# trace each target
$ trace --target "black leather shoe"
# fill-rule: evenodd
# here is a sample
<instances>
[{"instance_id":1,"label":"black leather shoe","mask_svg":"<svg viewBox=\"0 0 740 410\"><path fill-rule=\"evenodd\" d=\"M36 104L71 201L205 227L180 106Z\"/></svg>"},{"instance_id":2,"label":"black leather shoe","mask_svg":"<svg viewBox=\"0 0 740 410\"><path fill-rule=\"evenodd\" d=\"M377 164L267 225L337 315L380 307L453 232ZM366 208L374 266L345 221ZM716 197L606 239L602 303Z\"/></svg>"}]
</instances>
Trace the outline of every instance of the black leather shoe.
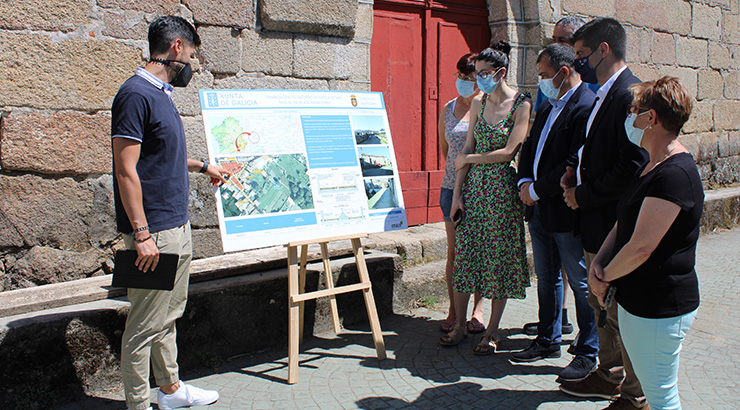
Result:
<instances>
[{"instance_id":1,"label":"black leather shoe","mask_svg":"<svg viewBox=\"0 0 740 410\"><path fill-rule=\"evenodd\" d=\"M535 339L528 348L516 353L511 356L511 360L515 362L531 362L547 358L557 358L561 357L560 345L548 346L543 346Z\"/></svg>"}]
</instances>

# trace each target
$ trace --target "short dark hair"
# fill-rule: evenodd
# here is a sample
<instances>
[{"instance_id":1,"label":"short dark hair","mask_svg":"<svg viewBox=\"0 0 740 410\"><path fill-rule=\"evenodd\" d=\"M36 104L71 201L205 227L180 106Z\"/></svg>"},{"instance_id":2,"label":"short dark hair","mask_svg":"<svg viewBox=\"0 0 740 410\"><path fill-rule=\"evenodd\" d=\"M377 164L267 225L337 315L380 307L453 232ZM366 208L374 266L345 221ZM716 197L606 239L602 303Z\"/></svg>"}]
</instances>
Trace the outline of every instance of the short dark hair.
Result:
<instances>
[{"instance_id":1,"label":"short dark hair","mask_svg":"<svg viewBox=\"0 0 740 410\"><path fill-rule=\"evenodd\" d=\"M498 43L494 44L480 52L475 61L484 61L496 68L508 68L509 62L509 55L511 48L510 44L505 41L499 41Z\"/></svg>"},{"instance_id":2,"label":"short dark hair","mask_svg":"<svg viewBox=\"0 0 740 410\"><path fill-rule=\"evenodd\" d=\"M581 40L584 46L594 51L598 48L599 44L606 42L618 60L624 60L626 55L626 32L622 25L616 20L612 18L597 18L585 24L574 33L573 38L574 42Z\"/></svg>"},{"instance_id":3,"label":"short dark hair","mask_svg":"<svg viewBox=\"0 0 740 410\"><path fill-rule=\"evenodd\" d=\"M562 26L567 28L571 30L572 33L576 31L585 24L584 20L578 17L572 16L563 17L554 25L558 26Z\"/></svg>"},{"instance_id":4,"label":"short dark hair","mask_svg":"<svg viewBox=\"0 0 740 410\"><path fill-rule=\"evenodd\" d=\"M201 45L201 40L194 27L187 21L181 17L169 15L160 17L150 24L148 31L148 38L150 55L165 53L176 39L180 39L187 44L197 47Z\"/></svg>"},{"instance_id":5,"label":"short dark hair","mask_svg":"<svg viewBox=\"0 0 740 410\"><path fill-rule=\"evenodd\" d=\"M676 77L665 76L657 80L634 84L629 87L633 95L633 103L638 109L643 110L654 109L661 125L668 131L677 135L680 131L682 127L688 120L691 114L693 106L693 98Z\"/></svg>"},{"instance_id":6,"label":"short dark hair","mask_svg":"<svg viewBox=\"0 0 740 410\"><path fill-rule=\"evenodd\" d=\"M478 54L476 53L467 53L461 57L458 61L456 66L459 72L465 75L469 75L475 71L475 61Z\"/></svg>"},{"instance_id":7,"label":"short dark hair","mask_svg":"<svg viewBox=\"0 0 740 410\"><path fill-rule=\"evenodd\" d=\"M550 67L557 71L563 66L566 66L573 69L574 60L577 58L573 47L567 44L559 43L554 43L542 50L538 56L537 63L539 63L545 58L547 58L547 62Z\"/></svg>"}]
</instances>

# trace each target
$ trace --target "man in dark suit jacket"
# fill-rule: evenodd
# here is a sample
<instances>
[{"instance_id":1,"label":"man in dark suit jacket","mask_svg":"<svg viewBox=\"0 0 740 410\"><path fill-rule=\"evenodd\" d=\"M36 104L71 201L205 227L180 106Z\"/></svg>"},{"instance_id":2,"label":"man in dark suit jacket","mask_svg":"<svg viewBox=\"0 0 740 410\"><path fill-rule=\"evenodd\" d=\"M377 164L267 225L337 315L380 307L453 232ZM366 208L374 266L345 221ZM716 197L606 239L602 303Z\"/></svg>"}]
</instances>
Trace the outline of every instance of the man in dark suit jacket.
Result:
<instances>
[{"instance_id":1,"label":"man in dark suit jacket","mask_svg":"<svg viewBox=\"0 0 740 410\"><path fill-rule=\"evenodd\" d=\"M629 69L624 61L626 49L626 33L620 23L610 18L598 18L584 25L574 35L577 58L575 65L585 81L595 77L602 86L597 93L597 101L591 112L586 126L585 141L577 155L571 158L571 163L577 167L569 167L561 180L565 201L572 209L577 209L579 216L576 222L582 236L587 268L616 221L616 204L642 164L648 160L644 150L629 142L624 125L628 109L632 102L632 95L627 87L640 81ZM628 357L621 344L617 316L617 304L613 303L606 309L607 321L605 327L599 327L599 368L580 382L561 381L561 390L574 396L600 398L619 397L608 409L624 409L643 408L645 398ZM589 292L589 304L594 307L597 315L602 311L596 296ZM625 375L622 381L622 365Z\"/></svg>"},{"instance_id":2,"label":"man in dark suit jacket","mask_svg":"<svg viewBox=\"0 0 740 410\"><path fill-rule=\"evenodd\" d=\"M560 181L569 158L583 143L583 131L596 96L580 78L573 65L576 55L572 46L565 44L553 44L542 50L537 61L541 89L548 99L543 102L528 138L523 145L519 160L518 184L522 201L527 205L527 216L534 255L539 307L538 335L528 348L511 356L514 362L528 362L560 355L563 294L563 282L560 271L561 262L573 290L580 336L574 348L575 358L560 374L562 380L581 380L595 368L598 343L594 312L587 300L587 276L581 238L573 233L575 212L563 202Z\"/></svg>"}]
</instances>

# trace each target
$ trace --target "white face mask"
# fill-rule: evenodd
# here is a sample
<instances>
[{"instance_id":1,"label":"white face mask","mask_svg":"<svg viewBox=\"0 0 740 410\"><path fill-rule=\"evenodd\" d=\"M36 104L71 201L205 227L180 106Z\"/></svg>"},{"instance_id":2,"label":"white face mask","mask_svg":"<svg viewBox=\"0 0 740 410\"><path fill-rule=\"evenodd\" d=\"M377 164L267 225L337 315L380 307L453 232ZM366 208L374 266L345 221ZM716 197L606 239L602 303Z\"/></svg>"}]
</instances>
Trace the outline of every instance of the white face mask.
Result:
<instances>
[{"instance_id":1,"label":"white face mask","mask_svg":"<svg viewBox=\"0 0 740 410\"><path fill-rule=\"evenodd\" d=\"M550 99L556 100L558 96L563 83L564 83L565 78L561 81L559 86L556 89L553 83L553 80L558 74L562 69L562 67L552 78L548 79L544 79L540 78L539 85L540 89L545 96Z\"/></svg>"},{"instance_id":2,"label":"white face mask","mask_svg":"<svg viewBox=\"0 0 740 410\"><path fill-rule=\"evenodd\" d=\"M634 126L634 122L638 116L648 113L650 111L646 111L640 114L630 113L625 122L625 130L629 141L641 148L641 142L643 138L645 129L651 128L649 126L644 129L640 129Z\"/></svg>"}]
</instances>

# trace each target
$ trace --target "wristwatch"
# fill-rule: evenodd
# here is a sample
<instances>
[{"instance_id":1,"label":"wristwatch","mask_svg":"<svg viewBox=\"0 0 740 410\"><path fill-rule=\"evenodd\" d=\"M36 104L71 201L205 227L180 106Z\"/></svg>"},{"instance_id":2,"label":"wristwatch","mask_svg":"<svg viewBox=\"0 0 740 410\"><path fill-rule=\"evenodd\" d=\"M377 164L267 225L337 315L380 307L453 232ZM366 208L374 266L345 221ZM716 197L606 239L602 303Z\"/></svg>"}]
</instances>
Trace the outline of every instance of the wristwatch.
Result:
<instances>
[{"instance_id":1,"label":"wristwatch","mask_svg":"<svg viewBox=\"0 0 740 410\"><path fill-rule=\"evenodd\" d=\"M203 164L200 170L199 171L200 173L204 173L207 171L209 164L208 160L204 159L202 160Z\"/></svg>"}]
</instances>

